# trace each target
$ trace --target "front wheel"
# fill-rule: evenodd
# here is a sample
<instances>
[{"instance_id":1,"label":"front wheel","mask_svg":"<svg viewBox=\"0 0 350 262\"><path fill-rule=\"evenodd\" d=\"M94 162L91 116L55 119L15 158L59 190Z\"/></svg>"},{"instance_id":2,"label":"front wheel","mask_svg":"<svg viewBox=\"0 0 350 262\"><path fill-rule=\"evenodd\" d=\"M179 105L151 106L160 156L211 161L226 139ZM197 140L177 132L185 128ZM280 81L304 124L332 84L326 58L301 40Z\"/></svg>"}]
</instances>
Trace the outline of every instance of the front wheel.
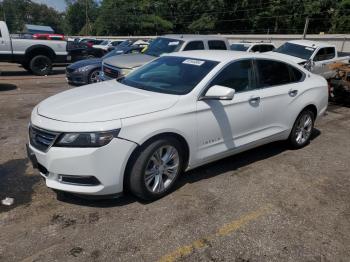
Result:
<instances>
[{"instance_id":1,"label":"front wheel","mask_svg":"<svg viewBox=\"0 0 350 262\"><path fill-rule=\"evenodd\" d=\"M131 168L128 178L128 187L133 194L145 200L153 200L158 199L170 192L183 168L184 159L183 156L181 143L175 139L171 137L157 140L142 146Z\"/></svg>"},{"instance_id":2,"label":"front wheel","mask_svg":"<svg viewBox=\"0 0 350 262\"><path fill-rule=\"evenodd\" d=\"M99 69L95 70L97 69L94 70L89 74L88 81L89 84L94 83L100 82L101 81L100 78L100 70L102 69Z\"/></svg>"},{"instance_id":3,"label":"front wheel","mask_svg":"<svg viewBox=\"0 0 350 262\"><path fill-rule=\"evenodd\" d=\"M313 112L309 110L303 110L299 115L293 126L289 139L290 144L295 148L301 148L308 144L310 141L312 133L314 126L314 121L315 117Z\"/></svg>"}]
</instances>

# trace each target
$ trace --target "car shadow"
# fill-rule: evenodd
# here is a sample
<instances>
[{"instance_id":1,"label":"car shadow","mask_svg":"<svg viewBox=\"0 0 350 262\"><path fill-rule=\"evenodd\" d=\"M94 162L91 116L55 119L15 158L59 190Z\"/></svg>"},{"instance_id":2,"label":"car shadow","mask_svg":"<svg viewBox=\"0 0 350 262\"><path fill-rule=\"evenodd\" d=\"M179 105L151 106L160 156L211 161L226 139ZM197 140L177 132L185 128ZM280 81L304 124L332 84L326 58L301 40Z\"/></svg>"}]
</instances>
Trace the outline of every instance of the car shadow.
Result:
<instances>
[{"instance_id":1,"label":"car shadow","mask_svg":"<svg viewBox=\"0 0 350 262\"><path fill-rule=\"evenodd\" d=\"M6 77L23 76L36 76L31 73L27 71L24 69L19 68L18 71L1 71L0 76L2 77ZM48 75L56 75L65 74L65 68L54 68L50 74Z\"/></svg>"},{"instance_id":2,"label":"car shadow","mask_svg":"<svg viewBox=\"0 0 350 262\"><path fill-rule=\"evenodd\" d=\"M17 89L17 86L13 84L1 83L0 84L0 92L3 91L11 91Z\"/></svg>"},{"instance_id":3,"label":"car shadow","mask_svg":"<svg viewBox=\"0 0 350 262\"><path fill-rule=\"evenodd\" d=\"M286 141L279 141L268 144L222 159L187 172L180 177L172 191L176 191L185 185L195 183L202 180L211 178L225 173L231 171L236 171L255 162L267 159L289 150L293 150ZM152 201L141 200L127 193L115 199L95 199L83 198L80 196L64 193L62 197L58 197L58 200L72 204L93 207L105 208L110 207L122 206L137 202L146 205L152 203ZM316 139L321 133L321 131L315 128L312 134L311 140Z\"/></svg>"}]
</instances>

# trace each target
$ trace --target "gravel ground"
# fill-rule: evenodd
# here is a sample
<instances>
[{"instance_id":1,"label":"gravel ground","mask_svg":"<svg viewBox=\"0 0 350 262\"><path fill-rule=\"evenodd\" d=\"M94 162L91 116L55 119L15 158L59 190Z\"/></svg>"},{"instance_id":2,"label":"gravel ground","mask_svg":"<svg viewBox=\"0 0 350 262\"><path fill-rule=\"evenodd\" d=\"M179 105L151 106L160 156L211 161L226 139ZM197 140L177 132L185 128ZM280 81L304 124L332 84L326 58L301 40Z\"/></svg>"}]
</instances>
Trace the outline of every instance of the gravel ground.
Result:
<instances>
[{"instance_id":1,"label":"gravel ground","mask_svg":"<svg viewBox=\"0 0 350 262\"><path fill-rule=\"evenodd\" d=\"M291 150L282 142L270 144L205 166L184 174L181 178L175 191L162 199L152 203L141 202L129 195L113 200L84 200L71 196L59 201L53 192L45 186L37 171L32 169L25 155L25 145L27 138L27 127L31 110L39 101L58 92L72 88L65 83L64 68L56 68L53 75L43 77L31 76L16 65L0 64L0 173L0 200L7 196L15 198L15 204L9 207L0 206L0 261L241 261L350 261L350 108L330 105L327 115L317 123L311 144L300 150Z\"/></svg>"}]
</instances>

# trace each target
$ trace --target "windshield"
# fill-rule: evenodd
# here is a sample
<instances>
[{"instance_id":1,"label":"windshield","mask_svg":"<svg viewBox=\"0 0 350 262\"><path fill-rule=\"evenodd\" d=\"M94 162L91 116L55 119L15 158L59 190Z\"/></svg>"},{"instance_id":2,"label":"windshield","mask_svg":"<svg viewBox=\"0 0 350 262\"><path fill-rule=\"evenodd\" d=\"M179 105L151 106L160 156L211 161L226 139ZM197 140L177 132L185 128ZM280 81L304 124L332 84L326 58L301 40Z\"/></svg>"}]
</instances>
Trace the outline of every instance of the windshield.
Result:
<instances>
[{"instance_id":1,"label":"windshield","mask_svg":"<svg viewBox=\"0 0 350 262\"><path fill-rule=\"evenodd\" d=\"M126 47L132 44L133 42L130 40L127 40L123 41L119 44L115 45L119 47L117 48Z\"/></svg>"},{"instance_id":2,"label":"windshield","mask_svg":"<svg viewBox=\"0 0 350 262\"><path fill-rule=\"evenodd\" d=\"M286 43L274 50L272 51L275 52L276 52L288 55L293 56L306 60L310 59L310 58L315 50L315 48L299 45L291 43Z\"/></svg>"},{"instance_id":3,"label":"windshield","mask_svg":"<svg viewBox=\"0 0 350 262\"><path fill-rule=\"evenodd\" d=\"M183 41L179 40L171 39L160 37L153 40L148 47L148 48L145 53L145 54L158 57L162 54L165 53L169 53L178 51L183 43Z\"/></svg>"},{"instance_id":4,"label":"windshield","mask_svg":"<svg viewBox=\"0 0 350 262\"><path fill-rule=\"evenodd\" d=\"M231 50L236 51L247 51L250 46L251 45L245 44L232 44L230 47Z\"/></svg>"},{"instance_id":5,"label":"windshield","mask_svg":"<svg viewBox=\"0 0 350 262\"><path fill-rule=\"evenodd\" d=\"M108 45L109 43L109 41L107 40L105 40L101 42L100 45Z\"/></svg>"},{"instance_id":6,"label":"windshield","mask_svg":"<svg viewBox=\"0 0 350 262\"><path fill-rule=\"evenodd\" d=\"M118 48L111 51L106 54L101 58L104 59L117 55L123 54L126 50L126 48L124 49L122 49L118 47Z\"/></svg>"},{"instance_id":7,"label":"windshield","mask_svg":"<svg viewBox=\"0 0 350 262\"><path fill-rule=\"evenodd\" d=\"M130 73L124 78L118 80L123 84L148 91L180 95L189 93L218 63L218 62L200 59L191 59L191 58L164 56L149 63L137 70Z\"/></svg>"}]
</instances>

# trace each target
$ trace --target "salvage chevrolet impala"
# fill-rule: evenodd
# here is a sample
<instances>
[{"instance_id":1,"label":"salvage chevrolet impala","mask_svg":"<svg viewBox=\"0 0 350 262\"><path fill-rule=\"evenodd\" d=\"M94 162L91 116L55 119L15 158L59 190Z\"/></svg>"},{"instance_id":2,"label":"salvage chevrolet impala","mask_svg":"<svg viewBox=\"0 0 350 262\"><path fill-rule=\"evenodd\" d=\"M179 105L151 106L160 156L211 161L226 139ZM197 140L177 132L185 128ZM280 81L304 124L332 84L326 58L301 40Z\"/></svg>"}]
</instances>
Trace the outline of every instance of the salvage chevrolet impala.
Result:
<instances>
[{"instance_id":1,"label":"salvage chevrolet impala","mask_svg":"<svg viewBox=\"0 0 350 262\"><path fill-rule=\"evenodd\" d=\"M127 190L141 198L152 200L162 197L170 191L182 172L257 146L279 140L287 140L294 148L300 148L309 143L315 120L324 113L327 107L328 95L327 83L325 79L309 72L299 65L263 54L223 51L191 51L165 55L143 66L122 78L76 88L53 96L43 101L33 109L29 130L28 155L46 181L47 186L56 190L88 195L115 195Z\"/></svg>"}]
</instances>

